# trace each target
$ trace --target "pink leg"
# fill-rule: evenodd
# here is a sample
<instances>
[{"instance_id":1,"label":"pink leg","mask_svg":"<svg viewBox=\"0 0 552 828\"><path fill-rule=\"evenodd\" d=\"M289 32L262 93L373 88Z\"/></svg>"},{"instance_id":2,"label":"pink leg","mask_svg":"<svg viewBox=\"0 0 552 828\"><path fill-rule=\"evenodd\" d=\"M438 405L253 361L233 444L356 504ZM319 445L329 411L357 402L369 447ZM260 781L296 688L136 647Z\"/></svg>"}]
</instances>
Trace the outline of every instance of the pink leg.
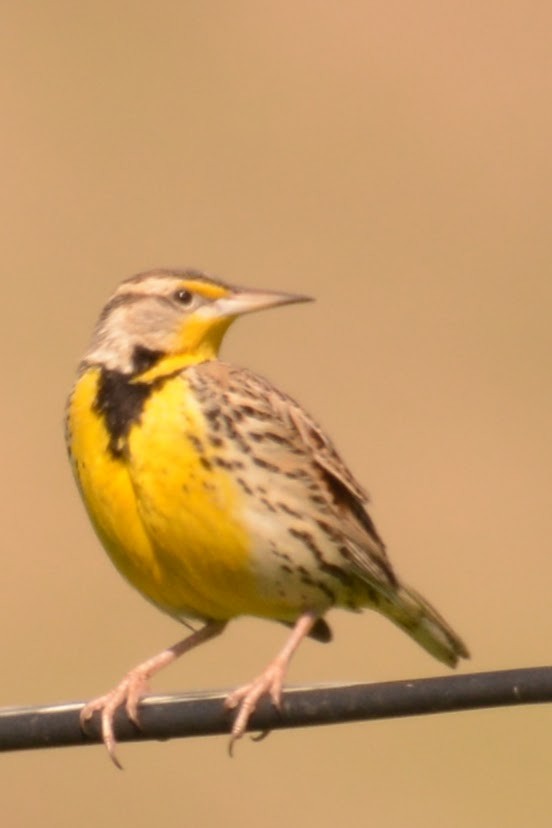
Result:
<instances>
[{"instance_id":1,"label":"pink leg","mask_svg":"<svg viewBox=\"0 0 552 828\"><path fill-rule=\"evenodd\" d=\"M129 719L139 727L138 706L140 699L148 690L149 679L162 668L170 664L189 650L221 634L227 622L212 621L173 646L133 668L113 690L85 705L80 715L81 726L85 729L87 723L96 711L101 711L101 727L102 739L113 762L118 768L122 768L115 753L116 743L113 724L115 713L118 707L124 704Z\"/></svg>"},{"instance_id":2,"label":"pink leg","mask_svg":"<svg viewBox=\"0 0 552 828\"><path fill-rule=\"evenodd\" d=\"M232 709L239 707L232 729L229 747L230 755L236 741L242 737L246 729L250 717L254 711L259 700L262 696L268 693L274 705L280 709L283 683L292 656L303 639L309 634L319 617L309 611L300 616L284 646L278 654L268 665L264 671L251 682L238 688L227 697L225 704L227 708Z\"/></svg>"}]
</instances>

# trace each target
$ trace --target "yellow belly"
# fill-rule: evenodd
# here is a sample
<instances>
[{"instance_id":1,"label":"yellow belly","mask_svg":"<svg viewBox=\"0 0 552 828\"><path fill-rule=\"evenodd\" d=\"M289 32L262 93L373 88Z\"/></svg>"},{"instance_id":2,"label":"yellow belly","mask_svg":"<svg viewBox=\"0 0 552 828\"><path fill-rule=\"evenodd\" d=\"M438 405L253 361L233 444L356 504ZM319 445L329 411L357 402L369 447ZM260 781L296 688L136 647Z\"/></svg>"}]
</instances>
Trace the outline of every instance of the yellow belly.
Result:
<instances>
[{"instance_id":1,"label":"yellow belly","mask_svg":"<svg viewBox=\"0 0 552 828\"><path fill-rule=\"evenodd\" d=\"M70 402L68 417L70 451L78 484L93 525L116 567L147 598L174 617L194 616L224 620L243 614L266 615L270 610L259 597L250 558L250 542L246 528L240 523L242 493L227 471L211 463L206 424L182 376L170 380L154 391L146 402L139 421L132 426L128 435L127 450L117 458L108 449L109 437L103 418L93 407L99 376L99 371L89 370L80 379Z\"/></svg>"}]
</instances>

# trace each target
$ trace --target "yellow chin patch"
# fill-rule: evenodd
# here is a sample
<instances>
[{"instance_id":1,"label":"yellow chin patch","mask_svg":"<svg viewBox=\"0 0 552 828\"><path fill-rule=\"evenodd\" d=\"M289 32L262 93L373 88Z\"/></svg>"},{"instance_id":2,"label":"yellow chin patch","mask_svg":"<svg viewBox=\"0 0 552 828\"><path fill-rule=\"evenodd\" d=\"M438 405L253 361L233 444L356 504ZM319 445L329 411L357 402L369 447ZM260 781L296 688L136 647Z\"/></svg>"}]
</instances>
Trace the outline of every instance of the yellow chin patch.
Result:
<instances>
[{"instance_id":1,"label":"yellow chin patch","mask_svg":"<svg viewBox=\"0 0 552 828\"><path fill-rule=\"evenodd\" d=\"M174 351L187 354L191 357L190 363L197 363L215 358L218 354L223 337L233 320L231 317L211 317L202 315L201 310L191 315L184 323L177 336Z\"/></svg>"}]
</instances>

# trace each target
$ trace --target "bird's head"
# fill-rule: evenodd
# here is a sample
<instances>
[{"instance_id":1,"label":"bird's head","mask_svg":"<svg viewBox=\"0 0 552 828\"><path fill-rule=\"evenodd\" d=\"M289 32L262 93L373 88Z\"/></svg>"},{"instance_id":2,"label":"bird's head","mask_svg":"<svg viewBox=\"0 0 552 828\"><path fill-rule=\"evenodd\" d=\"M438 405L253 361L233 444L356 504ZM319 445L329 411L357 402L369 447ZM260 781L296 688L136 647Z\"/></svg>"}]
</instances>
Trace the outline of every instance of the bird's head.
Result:
<instances>
[{"instance_id":1,"label":"bird's head","mask_svg":"<svg viewBox=\"0 0 552 828\"><path fill-rule=\"evenodd\" d=\"M310 297L292 294L236 287L194 270L154 270L129 278L122 282L103 309L98 320L90 347L85 357L85 364L99 364L108 369L130 374L140 374L148 370L162 358L183 355L190 364L202 362L216 357L225 333L235 319L244 314L280 305L310 301Z\"/></svg>"}]
</instances>

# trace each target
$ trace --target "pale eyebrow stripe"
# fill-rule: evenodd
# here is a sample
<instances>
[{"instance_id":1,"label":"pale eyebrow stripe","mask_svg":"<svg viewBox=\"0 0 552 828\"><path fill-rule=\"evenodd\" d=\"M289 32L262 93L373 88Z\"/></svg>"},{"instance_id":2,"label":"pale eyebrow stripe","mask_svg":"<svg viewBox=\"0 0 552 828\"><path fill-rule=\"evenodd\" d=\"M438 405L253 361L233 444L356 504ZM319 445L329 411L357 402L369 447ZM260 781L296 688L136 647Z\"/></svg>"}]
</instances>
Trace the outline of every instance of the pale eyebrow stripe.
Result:
<instances>
[{"instance_id":1,"label":"pale eyebrow stripe","mask_svg":"<svg viewBox=\"0 0 552 828\"><path fill-rule=\"evenodd\" d=\"M172 305L170 297L139 292L129 292L131 291L113 296L104 307L101 312L98 321L99 326L107 320L113 311L120 307L130 306L144 300L155 301Z\"/></svg>"}]
</instances>

